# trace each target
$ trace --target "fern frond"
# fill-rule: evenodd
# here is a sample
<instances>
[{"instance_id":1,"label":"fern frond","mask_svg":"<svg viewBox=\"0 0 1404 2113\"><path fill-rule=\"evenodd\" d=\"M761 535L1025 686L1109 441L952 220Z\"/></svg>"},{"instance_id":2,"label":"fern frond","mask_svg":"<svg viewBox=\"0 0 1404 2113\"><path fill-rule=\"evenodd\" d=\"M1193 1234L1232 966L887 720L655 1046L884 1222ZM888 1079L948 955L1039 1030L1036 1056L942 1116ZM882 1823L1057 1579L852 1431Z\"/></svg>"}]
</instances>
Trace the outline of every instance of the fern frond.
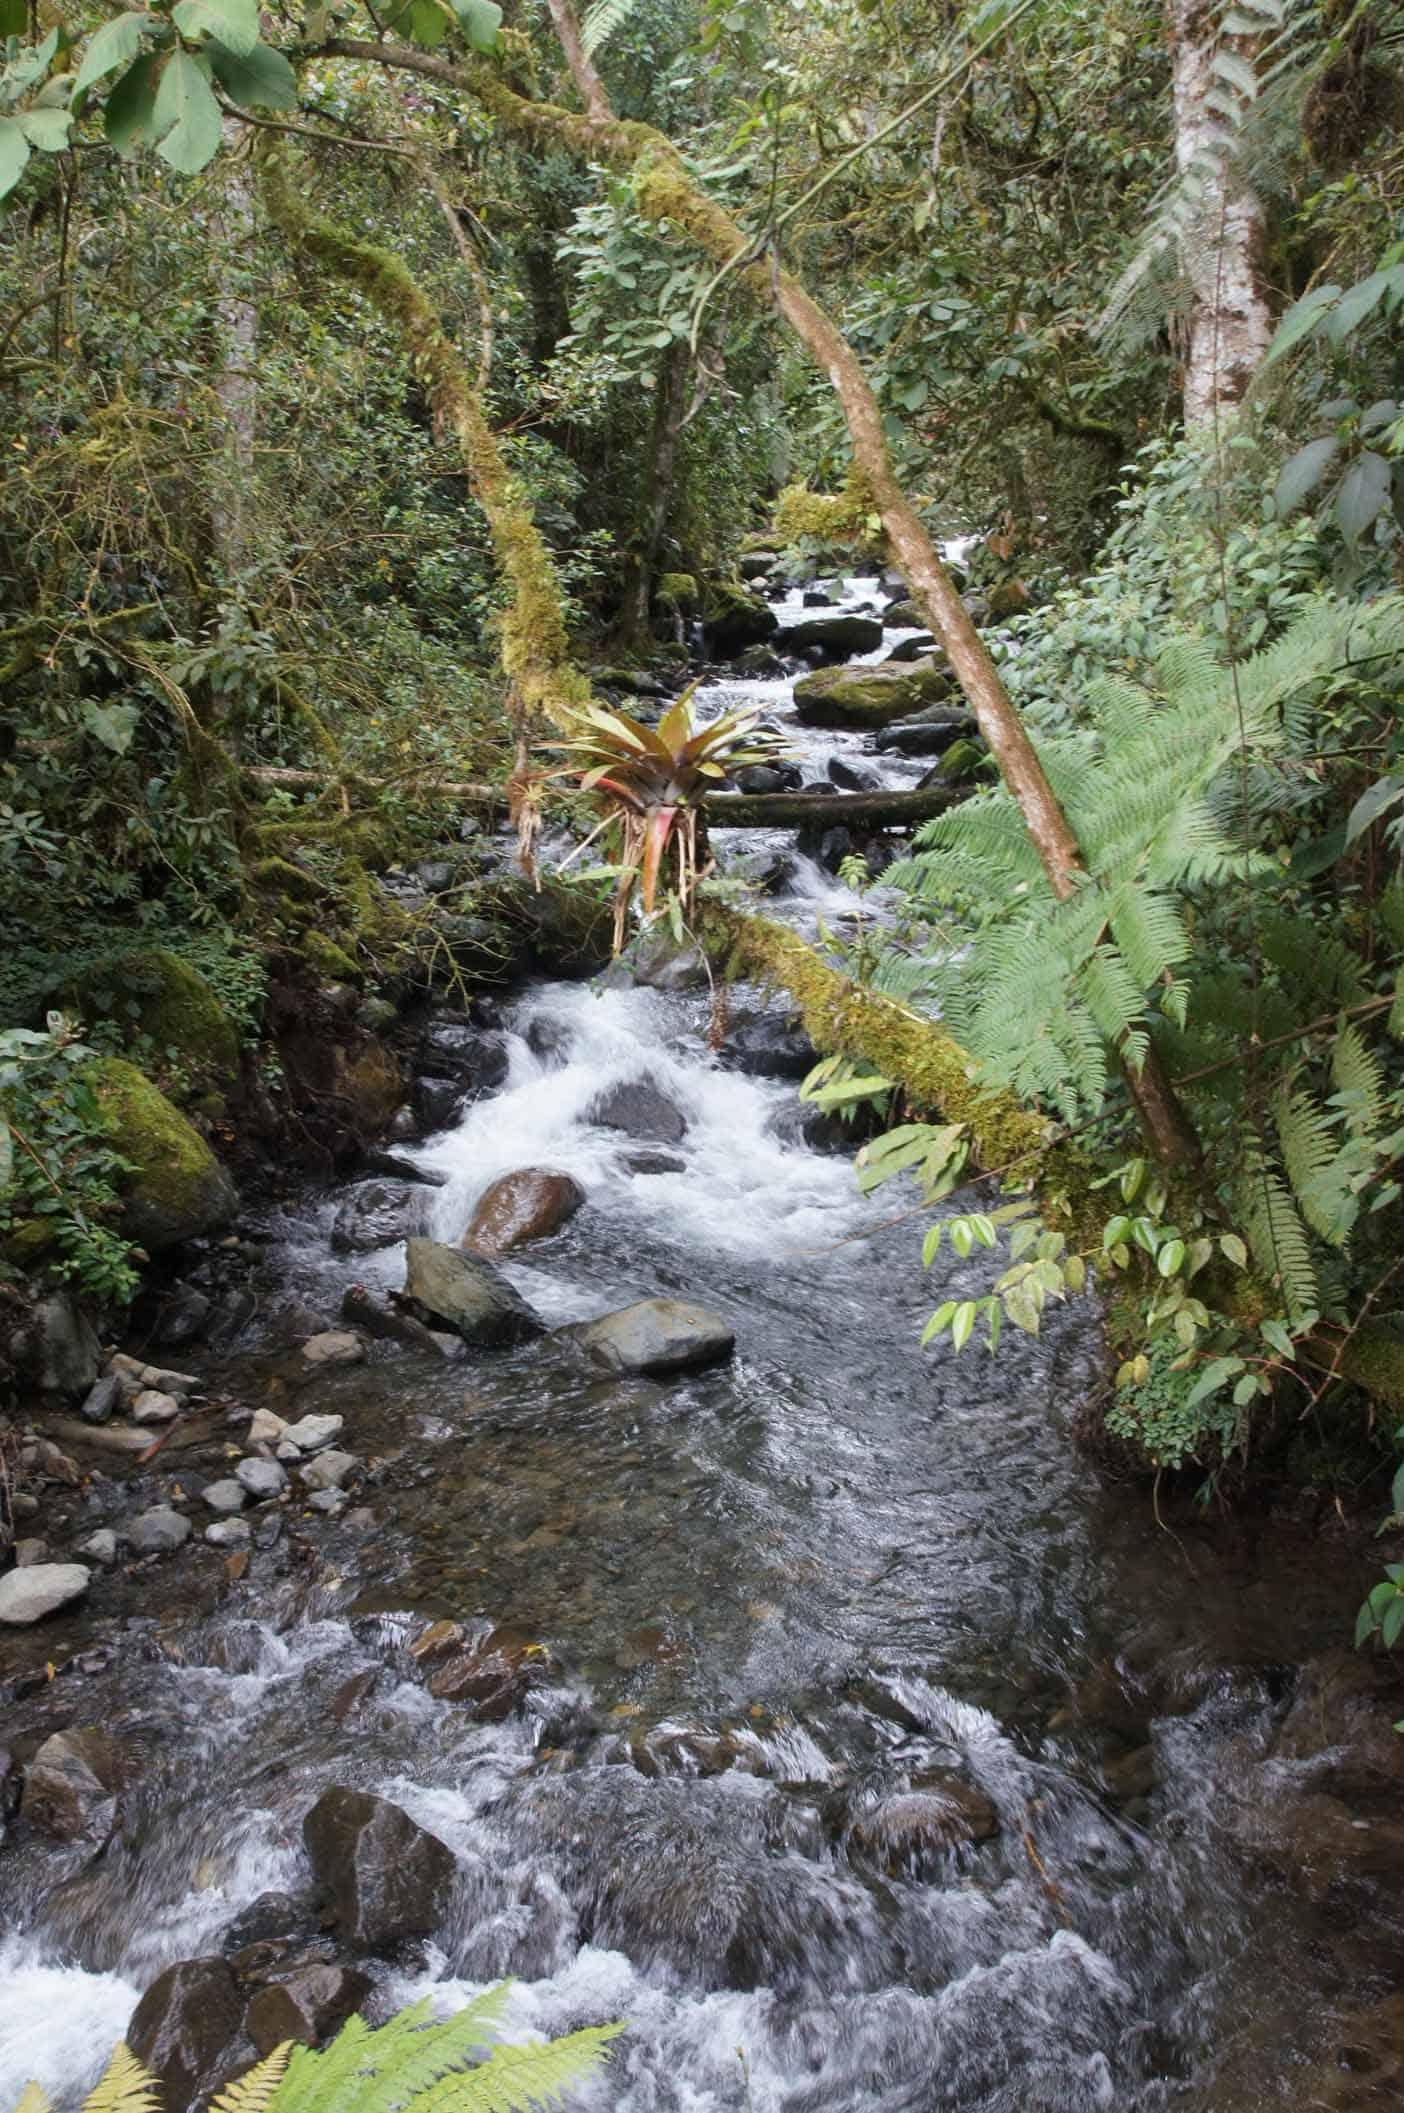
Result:
<instances>
[{"instance_id":1,"label":"fern frond","mask_svg":"<svg viewBox=\"0 0 1404 2113\"><path fill-rule=\"evenodd\" d=\"M1290 1316L1294 1319L1308 1311L1318 1310L1318 1287L1307 1235L1289 1190L1257 1146L1249 1151L1240 1189L1238 1214L1254 1258L1266 1276L1279 1286Z\"/></svg>"},{"instance_id":2,"label":"fern frond","mask_svg":"<svg viewBox=\"0 0 1404 2113\"><path fill-rule=\"evenodd\" d=\"M1350 1188L1351 1159L1341 1152L1331 1117L1309 1092L1294 1093L1283 1086L1274 1097L1273 1112L1285 1169L1293 1192L1308 1225L1331 1245L1342 1246L1354 1225L1358 1207Z\"/></svg>"},{"instance_id":3,"label":"fern frond","mask_svg":"<svg viewBox=\"0 0 1404 2113\"><path fill-rule=\"evenodd\" d=\"M1112 930L1131 977L1144 990L1159 980L1167 968L1172 969L1187 961L1192 950L1179 908L1168 896L1155 894L1128 884L1119 889L1111 901L1109 913Z\"/></svg>"},{"instance_id":4,"label":"fern frond","mask_svg":"<svg viewBox=\"0 0 1404 2113\"><path fill-rule=\"evenodd\" d=\"M292 2043L287 2041L272 2050L268 2055L242 2076L224 2088L216 2099L211 2102L209 2113L268 2113L288 2065Z\"/></svg>"},{"instance_id":5,"label":"fern frond","mask_svg":"<svg viewBox=\"0 0 1404 2113\"><path fill-rule=\"evenodd\" d=\"M1340 1032L1332 1053L1332 1078L1342 1110L1353 1136L1372 1143L1384 1119L1384 1078L1378 1059L1353 1024L1347 1023Z\"/></svg>"},{"instance_id":6,"label":"fern frond","mask_svg":"<svg viewBox=\"0 0 1404 2113\"><path fill-rule=\"evenodd\" d=\"M581 26L581 39L586 55L591 57L619 30L638 4L638 0L596 0L584 16Z\"/></svg>"},{"instance_id":7,"label":"fern frond","mask_svg":"<svg viewBox=\"0 0 1404 2113\"><path fill-rule=\"evenodd\" d=\"M1145 1031L1136 1026L1143 1010L1142 991L1129 973L1118 948L1103 946L1096 949L1084 967L1080 987L1088 1009L1101 1033L1111 1044L1116 1045L1126 1038L1125 1053L1135 1065L1142 1060L1146 1043Z\"/></svg>"},{"instance_id":8,"label":"fern frond","mask_svg":"<svg viewBox=\"0 0 1404 2113\"><path fill-rule=\"evenodd\" d=\"M159 2088L156 2079L123 2041L114 2048L105 2073L83 2103L82 2113L159 2113Z\"/></svg>"},{"instance_id":9,"label":"fern frond","mask_svg":"<svg viewBox=\"0 0 1404 2113\"><path fill-rule=\"evenodd\" d=\"M37 2081L26 2084L13 2113L53 2113L52 2102Z\"/></svg>"},{"instance_id":10,"label":"fern frond","mask_svg":"<svg viewBox=\"0 0 1404 2113\"><path fill-rule=\"evenodd\" d=\"M410 2035L400 2035L381 2053L378 2046L388 2026L371 2036L371 2045L375 2052L375 2083L362 2085L356 2100L356 2113L393 2113L394 2108L416 2104L442 2077L465 2067L473 2054L491 2043L500 2031L511 1994L510 1980L492 1986L447 2020L417 2024Z\"/></svg>"},{"instance_id":11,"label":"fern frond","mask_svg":"<svg viewBox=\"0 0 1404 2113\"><path fill-rule=\"evenodd\" d=\"M487 2061L474 2069L445 2076L429 2090L407 2104L404 2113L531 2113L532 2108L558 2103L564 2093L593 2073L608 2057L608 2043L626 2028L620 2023L582 2029L561 2039L536 2045L497 2047Z\"/></svg>"},{"instance_id":12,"label":"fern frond","mask_svg":"<svg viewBox=\"0 0 1404 2113\"><path fill-rule=\"evenodd\" d=\"M275 2101L276 2113L339 2113L340 2099L355 2105L362 2079L375 2071L369 2052L370 2043L378 2037L357 2013L344 2024L328 2047L319 2052L305 2046L294 2047ZM398 2027L406 2031L428 2019L431 2007L427 1997L389 2021L380 2033L389 2034Z\"/></svg>"}]
</instances>

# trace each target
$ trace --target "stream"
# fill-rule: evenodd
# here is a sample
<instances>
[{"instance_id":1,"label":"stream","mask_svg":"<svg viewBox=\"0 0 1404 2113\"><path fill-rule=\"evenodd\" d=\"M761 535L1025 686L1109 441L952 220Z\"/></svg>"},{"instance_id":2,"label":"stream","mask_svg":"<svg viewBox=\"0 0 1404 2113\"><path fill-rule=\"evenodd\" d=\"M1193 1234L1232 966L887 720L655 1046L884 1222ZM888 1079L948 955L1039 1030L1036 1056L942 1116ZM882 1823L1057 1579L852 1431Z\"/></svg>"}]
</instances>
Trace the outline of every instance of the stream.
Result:
<instances>
[{"instance_id":1,"label":"stream","mask_svg":"<svg viewBox=\"0 0 1404 2113\"><path fill-rule=\"evenodd\" d=\"M1052 1312L1042 1339L922 1352L917 1337L933 1299L902 1197L860 1198L849 1156L805 1147L792 1085L722 1067L709 1047L709 992L670 993L609 978L528 988L510 1006L507 1080L412 1154L446 1181L428 1194L435 1237L455 1242L486 1183L526 1164L574 1174L588 1202L561 1232L503 1266L552 1327L662 1293L715 1309L736 1329L734 1362L664 1381L604 1377L545 1342L450 1363L388 1348L320 1376L305 1405L345 1416L344 1441L374 1468L354 1514L319 1527L301 1559L269 1549L226 1591L127 1604L92 1672L18 1694L0 1744L79 1721L120 1733L141 1759L110 1842L54 1844L18 1828L0 1854L0 2110L36 2075L66 2110L94 2078L147 1983L174 1961L220 1952L237 1917L263 1894L307 1892L301 1816L330 1784L378 1791L443 1840L458 1860L454 1895L427 1948L376 1967L375 2015L425 1992L446 2012L494 1979L513 1977L509 2037L627 2018L609 2069L572 2102L594 2113L1216 2113L1358 2101L1300 2097L1296 2079L1343 2016L1399 1986L1400 1889L1369 1866L1322 1869L1290 1814L1320 1783L1312 1762L1276 1750L1300 1665L1345 1643L1370 1554L1302 1519L1159 1518L1144 1485L1105 1480L1074 1447L1072 1426L1101 1368L1091 1305ZM407 1645L437 1618L529 1634L543 1669L501 1722L430 1693ZM345 1285L397 1286L401 1253L331 1254L332 1192L281 1216L265 1263L270 1297L334 1316ZM631 1172L622 1138L584 1119L602 1090L647 1076L686 1118L681 1172ZM256 1327L207 1370L231 1400L274 1399L284 1366ZM857 900L811 860L796 860L777 914L840 925ZM863 753L862 735L797 733L809 778L835 753L910 786L926 762ZM788 683L718 681L703 704L760 703L789 729ZM943 1268L941 1296L988 1276L976 1260ZM718 855L774 848L716 829ZM856 581L841 608L873 604L875 582Z\"/></svg>"}]
</instances>

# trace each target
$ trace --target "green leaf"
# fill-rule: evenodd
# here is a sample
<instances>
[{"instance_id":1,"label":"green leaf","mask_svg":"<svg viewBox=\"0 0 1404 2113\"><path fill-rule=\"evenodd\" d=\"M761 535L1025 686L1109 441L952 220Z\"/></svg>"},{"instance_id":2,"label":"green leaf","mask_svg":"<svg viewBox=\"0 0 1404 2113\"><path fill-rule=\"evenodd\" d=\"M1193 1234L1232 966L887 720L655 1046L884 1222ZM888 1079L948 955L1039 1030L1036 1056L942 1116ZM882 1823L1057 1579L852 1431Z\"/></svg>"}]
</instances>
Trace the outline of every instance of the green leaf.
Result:
<instances>
[{"instance_id":1,"label":"green leaf","mask_svg":"<svg viewBox=\"0 0 1404 2113\"><path fill-rule=\"evenodd\" d=\"M1263 1321L1260 1325L1260 1332L1269 1345L1287 1360L1293 1360L1296 1355L1296 1348L1291 1335L1285 1325L1276 1318Z\"/></svg>"},{"instance_id":2,"label":"green leaf","mask_svg":"<svg viewBox=\"0 0 1404 2113\"><path fill-rule=\"evenodd\" d=\"M1249 1373L1239 1380L1234 1389L1232 1398L1235 1406L1242 1407L1255 1398L1260 1390L1260 1383L1256 1375Z\"/></svg>"},{"instance_id":3,"label":"green leaf","mask_svg":"<svg viewBox=\"0 0 1404 2113\"><path fill-rule=\"evenodd\" d=\"M1352 843L1369 829L1377 819L1404 797L1404 776L1391 775L1378 780L1357 800L1351 810L1346 831L1346 845Z\"/></svg>"},{"instance_id":4,"label":"green leaf","mask_svg":"<svg viewBox=\"0 0 1404 2113\"><path fill-rule=\"evenodd\" d=\"M922 1256L923 1266L930 1269L939 1250L944 1230L944 1221L939 1221L928 1230L923 1242Z\"/></svg>"},{"instance_id":5,"label":"green leaf","mask_svg":"<svg viewBox=\"0 0 1404 2113\"><path fill-rule=\"evenodd\" d=\"M949 1324L956 1311L955 1301L944 1301L931 1315L925 1325L920 1340L923 1348Z\"/></svg>"},{"instance_id":6,"label":"green leaf","mask_svg":"<svg viewBox=\"0 0 1404 2113\"><path fill-rule=\"evenodd\" d=\"M119 152L125 154L148 142L153 135L158 61L155 54L148 53L138 57L107 94L103 114L103 125L106 138Z\"/></svg>"},{"instance_id":7,"label":"green leaf","mask_svg":"<svg viewBox=\"0 0 1404 2113\"><path fill-rule=\"evenodd\" d=\"M952 1342L958 1353L969 1339L975 1323L977 1312L976 1302L965 1301L958 1304L951 1323Z\"/></svg>"},{"instance_id":8,"label":"green leaf","mask_svg":"<svg viewBox=\"0 0 1404 2113\"><path fill-rule=\"evenodd\" d=\"M6 196L17 184L29 160L30 146L24 132L14 119L0 116L0 197Z\"/></svg>"},{"instance_id":9,"label":"green leaf","mask_svg":"<svg viewBox=\"0 0 1404 2113\"><path fill-rule=\"evenodd\" d=\"M1375 309L1386 295L1404 288L1404 274L1396 267L1391 270L1379 270L1346 290L1331 317L1327 328L1332 344L1339 347L1347 336Z\"/></svg>"},{"instance_id":10,"label":"green leaf","mask_svg":"<svg viewBox=\"0 0 1404 2113\"><path fill-rule=\"evenodd\" d=\"M177 49L167 59L156 95L153 116L154 131L158 141L157 152L168 165L184 174L195 174L208 165L218 151L222 135L220 111L203 69L191 54Z\"/></svg>"},{"instance_id":11,"label":"green leaf","mask_svg":"<svg viewBox=\"0 0 1404 2113\"><path fill-rule=\"evenodd\" d=\"M61 152L67 147L69 130L73 121L73 114L69 109L32 108L19 114L17 120L31 146L49 153Z\"/></svg>"},{"instance_id":12,"label":"green leaf","mask_svg":"<svg viewBox=\"0 0 1404 2113\"><path fill-rule=\"evenodd\" d=\"M23 35L28 25L28 9L27 0L0 0L0 38Z\"/></svg>"},{"instance_id":13,"label":"green leaf","mask_svg":"<svg viewBox=\"0 0 1404 2113\"><path fill-rule=\"evenodd\" d=\"M1156 1256L1157 1269L1162 1278L1170 1278L1177 1274L1185 1258L1186 1246L1182 1239L1173 1238L1164 1242Z\"/></svg>"},{"instance_id":14,"label":"green leaf","mask_svg":"<svg viewBox=\"0 0 1404 2113\"><path fill-rule=\"evenodd\" d=\"M259 39L259 16L257 0L178 0L172 11L172 19L185 41L197 43L208 37L215 38L237 56L249 56Z\"/></svg>"},{"instance_id":15,"label":"green leaf","mask_svg":"<svg viewBox=\"0 0 1404 2113\"><path fill-rule=\"evenodd\" d=\"M1346 471L1337 492L1333 514L1337 524L1348 542L1354 544L1373 523L1389 502L1392 472L1388 459L1372 450L1364 450Z\"/></svg>"},{"instance_id":16,"label":"green leaf","mask_svg":"<svg viewBox=\"0 0 1404 2113\"><path fill-rule=\"evenodd\" d=\"M961 1259L967 1259L971 1253L974 1243L973 1231L965 1219L957 1218L950 1222L950 1238L952 1247Z\"/></svg>"},{"instance_id":17,"label":"green leaf","mask_svg":"<svg viewBox=\"0 0 1404 2113\"><path fill-rule=\"evenodd\" d=\"M1236 1377L1244 1371L1243 1359L1233 1356L1228 1356L1214 1360L1203 1372L1186 1398L1185 1407L1193 1407L1223 1386L1229 1379Z\"/></svg>"},{"instance_id":18,"label":"green leaf","mask_svg":"<svg viewBox=\"0 0 1404 2113\"><path fill-rule=\"evenodd\" d=\"M1381 1624L1381 1636L1385 1647L1392 1649L1404 1630L1404 1595L1396 1598L1385 1610Z\"/></svg>"},{"instance_id":19,"label":"green leaf","mask_svg":"<svg viewBox=\"0 0 1404 2113\"><path fill-rule=\"evenodd\" d=\"M296 77L290 64L281 52L260 41L247 55L237 55L226 49L220 41L212 40L208 47L208 55L215 76L231 101L243 108L254 109L287 110L296 108L298 103Z\"/></svg>"},{"instance_id":20,"label":"green leaf","mask_svg":"<svg viewBox=\"0 0 1404 2113\"><path fill-rule=\"evenodd\" d=\"M1246 1246L1242 1239L1232 1233L1221 1236L1219 1244L1224 1256L1241 1269L1247 1266L1248 1254Z\"/></svg>"},{"instance_id":21,"label":"green leaf","mask_svg":"<svg viewBox=\"0 0 1404 2113\"><path fill-rule=\"evenodd\" d=\"M125 755L129 749L140 717L137 707L127 704L100 705L88 700L82 707L84 721L89 731L106 747L118 756Z\"/></svg>"},{"instance_id":22,"label":"green leaf","mask_svg":"<svg viewBox=\"0 0 1404 2113\"><path fill-rule=\"evenodd\" d=\"M1274 507L1279 518L1286 518L1317 488L1340 450L1340 441L1335 435L1328 435L1310 442L1290 457L1279 474L1274 495Z\"/></svg>"},{"instance_id":23,"label":"green leaf","mask_svg":"<svg viewBox=\"0 0 1404 2113\"><path fill-rule=\"evenodd\" d=\"M1278 326L1262 364L1264 370L1317 329L1325 315L1340 297L1342 289L1333 283L1314 289L1304 295L1287 310Z\"/></svg>"},{"instance_id":24,"label":"green leaf","mask_svg":"<svg viewBox=\"0 0 1404 2113\"><path fill-rule=\"evenodd\" d=\"M144 32L154 25L154 18L144 13L127 12L104 23L89 40L73 85L75 99L81 92L113 70L128 63L138 52Z\"/></svg>"},{"instance_id":25,"label":"green leaf","mask_svg":"<svg viewBox=\"0 0 1404 2113\"><path fill-rule=\"evenodd\" d=\"M496 4L496 0L453 0L454 11L466 38L472 48L489 54L497 51L499 44L499 34L503 17L501 7Z\"/></svg>"},{"instance_id":26,"label":"green leaf","mask_svg":"<svg viewBox=\"0 0 1404 2113\"><path fill-rule=\"evenodd\" d=\"M1355 1644L1358 1649L1374 1634L1378 1624L1368 1598L1360 1607L1357 1617L1355 1629Z\"/></svg>"}]
</instances>

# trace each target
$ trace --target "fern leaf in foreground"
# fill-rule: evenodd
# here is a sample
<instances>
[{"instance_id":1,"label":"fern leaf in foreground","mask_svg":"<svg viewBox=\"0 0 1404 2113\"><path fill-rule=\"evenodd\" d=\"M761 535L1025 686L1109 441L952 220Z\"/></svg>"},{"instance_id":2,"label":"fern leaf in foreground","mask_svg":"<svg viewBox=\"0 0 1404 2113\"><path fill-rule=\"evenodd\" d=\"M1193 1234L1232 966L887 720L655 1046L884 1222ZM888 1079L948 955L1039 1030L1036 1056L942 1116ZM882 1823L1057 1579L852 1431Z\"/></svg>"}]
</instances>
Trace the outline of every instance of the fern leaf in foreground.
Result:
<instances>
[{"instance_id":1,"label":"fern leaf in foreground","mask_svg":"<svg viewBox=\"0 0 1404 2113\"><path fill-rule=\"evenodd\" d=\"M225 2088L211 2104L210 2113L265 2113L272 2104L287 2067L292 2044L285 2042L276 2048L253 2068Z\"/></svg>"},{"instance_id":2,"label":"fern leaf in foreground","mask_svg":"<svg viewBox=\"0 0 1404 2113\"><path fill-rule=\"evenodd\" d=\"M103 2076L84 2102L82 2113L159 2113L160 2101L156 2079L122 2041L115 2047Z\"/></svg>"},{"instance_id":3,"label":"fern leaf in foreground","mask_svg":"<svg viewBox=\"0 0 1404 2113\"><path fill-rule=\"evenodd\" d=\"M585 2079L608 2058L608 2043L624 2029L622 2023L580 2030L559 2040L530 2046L499 2046L487 2061L474 2069L447 2076L405 2109L405 2113L531 2113L531 2109L558 2103L565 2092Z\"/></svg>"},{"instance_id":4,"label":"fern leaf in foreground","mask_svg":"<svg viewBox=\"0 0 1404 2113\"><path fill-rule=\"evenodd\" d=\"M53 2113L52 2103L38 2082L30 2082L25 2088L15 2108L13 2113Z\"/></svg>"}]
</instances>

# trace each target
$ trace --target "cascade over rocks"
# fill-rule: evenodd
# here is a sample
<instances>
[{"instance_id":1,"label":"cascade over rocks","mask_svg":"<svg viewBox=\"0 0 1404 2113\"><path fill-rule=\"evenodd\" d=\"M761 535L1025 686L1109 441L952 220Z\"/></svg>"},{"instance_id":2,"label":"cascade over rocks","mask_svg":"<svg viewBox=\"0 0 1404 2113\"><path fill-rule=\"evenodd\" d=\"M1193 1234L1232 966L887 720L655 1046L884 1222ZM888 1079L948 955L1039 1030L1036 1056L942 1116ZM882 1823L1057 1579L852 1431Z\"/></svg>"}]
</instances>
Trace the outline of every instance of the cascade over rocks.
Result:
<instances>
[{"instance_id":1,"label":"cascade over rocks","mask_svg":"<svg viewBox=\"0 0 1404 2113\"><path fill-rule=\"evenodd\" d=\"M490 1258L498 1256L555 1232L577 1212L586 1199L584 1189L571 1175L547 1168L527 1168L505 1175L490 1185L478 1199L460 1245Z\"/></svg>"},{"instance_id":2,"label":"cascade over rocks","mask_svg":"<svg viewBox=\"0 0 1404 2113\"><path fill-rule=\"evenodd\" d=\"M590 1104L584 1119L592 1124L617 1130L634 1139L665 1144L679 1143L686 1133L689 1125L682 1113L649 1078L642 1078L612 1086Z\"/></svg>"},{"instance_id":3,"label":"cascade over rocks","mask_svg":"<svg viewBox=\"0 0 1404 2113\"><path fill-rule=\"evenodd\" d=\"M827 656L837 657L871 652L882 645L884 626L878 617L850 613L815 616L781 628L774 639L777 650L784 654L799 654L817 647Z\"/></svg>"},{"instance_id":4,"label":"cascade over rocks","mask_svg":"<svg viewBox=\"0 0 1404 2113\"><path fill-rule=\"evenodd\" d=\"M758 1013L735 1018L718 1051L723 1065L751 1076L799 1081L806 1077L818 1061L817 1053L803 1028L774 1013Z\"/></svg>"},{"instance_id":5,"label":"cascade over rocks","mask_svg":"<svg viewBox=\"0 0 1404 2113\"><path fill-rule=\"evenodd\" d=\"M29 1822L62 1841L84 1837L101 1842L111 1834L116 1819L116 1795L126 1779L126 1757L121 1746L98 1727L75 1727L52 1734L38 1749L25 1777L20 1811Z\"/></svg>"},{"instance_id":6,"label":"cascade over rocks","mask_svg":"<svg viewBox=\"0 0 1404 2113\"><path fill-rule=\"evenodd\" d=\"M419 1187L379 1180L360 1183L346 1194L337 1209L329 1238L333 1251L340 1253L362 1253L384 1247L425 1231L429 1217L429 1202Z\"/></svg>"},{"instance_id":7,"label":"cascade over rocks","mask_svg":"<svg viewBox=\"0 0 1404 2113\"><path fill-rule=\"evenodd\" d=\"M416 1315L429 1325L444 1324L474 1347L506 1347L544 1333L544 1326L520 1294L488 1261L423 1238L411 1238L406 1244L407 1273L404 1297Z\"/></svg>"},{"instance_id":8,"label":"cascade over rocks","mask_svg":"<svg viewBox=\"0 0 1404 2113\"><path fill-rule=\"evenodd\" d=\"M619 1373L664 1375L724 1361L734 1352L735 1334L730 1325L715 1313L684 1300L652 1297L585 1323L578 1323L556 1332L559 1337L578 1344L591 1359Z\"/></svg>"},{"instance_id":9,"label":"cascade over rocks","mask_svg":"<svg viewBox=\"0 0 1404 2113\"><path fill-rule=\"evenodd\" d=\"M303 1837L318 1885L327 1897L340 1933L363 1953L386 1953L406 1940L430 1936L440 1923L454 1883L457 1864L450 1850L390 1801L366 1792L339 1786L324 1791L303 1820Z\"/></svg>"}]
</instances>

